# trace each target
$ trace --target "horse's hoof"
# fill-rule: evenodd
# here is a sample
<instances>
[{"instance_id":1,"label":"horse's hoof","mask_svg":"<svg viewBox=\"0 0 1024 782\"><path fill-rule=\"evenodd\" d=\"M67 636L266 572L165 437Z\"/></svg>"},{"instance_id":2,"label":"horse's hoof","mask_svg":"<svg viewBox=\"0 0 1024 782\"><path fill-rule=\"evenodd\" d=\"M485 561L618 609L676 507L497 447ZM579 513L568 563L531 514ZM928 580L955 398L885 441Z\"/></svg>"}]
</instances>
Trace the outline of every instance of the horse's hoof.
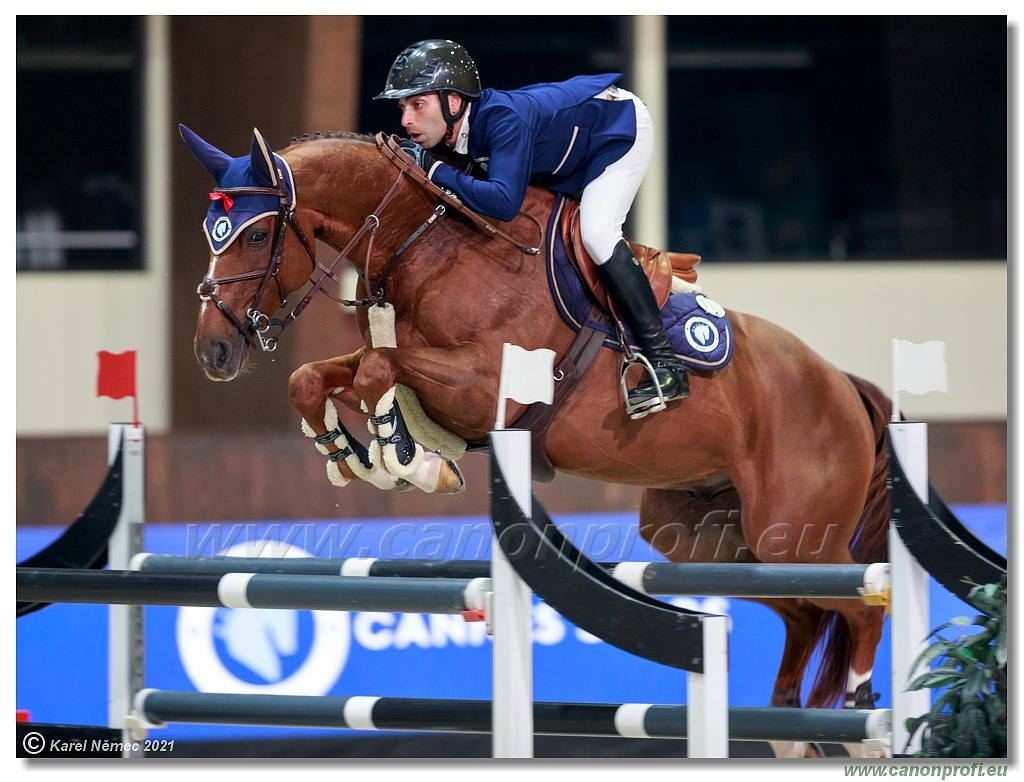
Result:
<instances>
[{"instance_id":1,"label":"horse's hoof","mask_svg":"<svg viewBox=\"0 0 1024 782\"><path fill-rule=\"evenodd\" d=\"M774 756L778 758L788 759L802 757L804 756L804 747L802 742L793 742L769 741L768 743Z\"/></svg>"},{"instance_id":2,"label":"horse's hoof","mask_svg":"<svg viewBox=\"0 0 1024 782\"><path fill-rule=\"evenodd\" d=\"M461 493L465 488L465 479L460 469L455 461L442 457L448 469L441 468L435 488L434 493L441 494L454 494Z\"/></svg>"}]
</instances>

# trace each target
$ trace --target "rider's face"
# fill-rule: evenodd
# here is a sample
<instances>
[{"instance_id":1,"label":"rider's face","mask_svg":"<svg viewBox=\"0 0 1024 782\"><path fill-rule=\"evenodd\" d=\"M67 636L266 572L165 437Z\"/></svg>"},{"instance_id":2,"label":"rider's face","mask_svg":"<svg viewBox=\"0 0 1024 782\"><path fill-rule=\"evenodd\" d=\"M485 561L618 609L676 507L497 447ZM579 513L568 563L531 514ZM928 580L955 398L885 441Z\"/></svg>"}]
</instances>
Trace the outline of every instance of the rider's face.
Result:
<instances>
[{"instance_id":1,"label":"rider's face","mask_svg":"<svg viewBox=\"0 0 1024 782\"><path fill-rule=\"evenodd\" d=\"M438 144L444 139L447 129L447 125L441 111L440 99L438 93L432 92L398 100L401 113L401 124L413 141L427 148L432 148Z\"/></svg>"},{"instance_id":2,"label":"rider's face","mask_svg":"<svg viewBox=\"0 0 1024 782\"><path fill-rule=\"evenodd\" d=\"M413 141L427 148L431 148L438 144L444 137L447 127L441 112L439 97L438 93L427 93L398 100L401 111L401 124Z\"/></svg>"}]
</instances>

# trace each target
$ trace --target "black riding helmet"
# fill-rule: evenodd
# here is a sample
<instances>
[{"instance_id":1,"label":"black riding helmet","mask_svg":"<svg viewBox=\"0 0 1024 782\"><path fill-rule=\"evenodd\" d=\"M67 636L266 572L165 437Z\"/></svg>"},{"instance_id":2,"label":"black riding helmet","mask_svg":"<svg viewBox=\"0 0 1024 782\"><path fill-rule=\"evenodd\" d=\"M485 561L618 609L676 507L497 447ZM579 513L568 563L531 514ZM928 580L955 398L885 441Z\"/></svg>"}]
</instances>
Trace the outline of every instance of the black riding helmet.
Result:
<instances>
[{"instance_id":1,"label":"black riding helmet","mask_svg":"<svg viewBox=\"0 0 1024 782\"><path fill-rule=\"evenodd\" d=\"M463 101L462 108L453 116L448 109L447 93L456 92L467 98L478 98L482 88L476 65L466 49L452 40L432 39L414 43L401 52L395 60L387 78L384 90L373 99L398 99L433 92L439 93L442 114L448 126L450 137L454 123L461 117L468 107L468 101Z\"/></svg>"}]
</instances>

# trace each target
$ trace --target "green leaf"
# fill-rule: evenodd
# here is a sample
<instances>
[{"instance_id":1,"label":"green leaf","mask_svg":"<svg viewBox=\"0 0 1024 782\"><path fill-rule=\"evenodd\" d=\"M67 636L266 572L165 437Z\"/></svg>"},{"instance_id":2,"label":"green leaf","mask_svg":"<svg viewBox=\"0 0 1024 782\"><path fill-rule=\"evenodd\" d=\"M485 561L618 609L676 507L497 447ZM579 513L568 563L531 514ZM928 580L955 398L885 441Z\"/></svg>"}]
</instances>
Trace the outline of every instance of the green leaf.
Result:
<instances>
[{"instance_id":1,"label":"green leaf","mask_svg":"<svg viewBox=\"0 0 1024 782\"><path fill-rule=\"evenodd\" d=\"M943 717L943 709L948 706L951 707L951 715L952 713L952 705L958 700L959 692L956 688L951 688L942 693L939 697L936 698L929 713L933 720Z\"/></svg>"},{"instance_id":2,"label":"green leaf","mask_svg":"<svg viewBox=\"0 0 1024 782\"><path fill-rule=\"evenodd\" d=\"M994 656L1000 667L1005 667L1007 662L1007 628L1004 622L1000 627L995 639L995 647Z\"/></svg>"},{"instance_id":3,"label":"green leaf","mask_svg":"<svg viewBox=\"0 0 1024 782\"><path fill-rule=\"evenodd\" d=\"M948 648L953 648L951 644L941 643L936 643L926 648L917 658L914 663L913 669L927 665L944 653Z\"/></svg>"},{"instance_id":4,"label":"green leaf","mask_svg":"<svg viewBox=\"0 0 1024 782\"><path fill-rule=\"evenodd\" d=\"M950 685L959 681L964 677L958 672L953 675L946 675L931 673L923 674L908 686L908 691L924 689L938 689Z\"/></svg>"},{"instance_id":5,"label":"green leaf","mask_svg":"<svg viewBox=\"0 0 1024 782\"><path fill-rule=\"evenodd\" d=\"M958 656L971 662L976 662L977 658L973 649L968 643L958 648Z\"/></svg>"},{"instance_id":6,"label":"green leaf","mask_svg":"<svg viewBox=\"0 0 1024 782\"><path fill-rule=\"evenodd\" d=\"M963 684L962 691L962 699L964 703L974 700L979 698L983 692L987 690L987 678L986 670L982 667L977 667L968 673Z\"/></svg>"}]
</instances>

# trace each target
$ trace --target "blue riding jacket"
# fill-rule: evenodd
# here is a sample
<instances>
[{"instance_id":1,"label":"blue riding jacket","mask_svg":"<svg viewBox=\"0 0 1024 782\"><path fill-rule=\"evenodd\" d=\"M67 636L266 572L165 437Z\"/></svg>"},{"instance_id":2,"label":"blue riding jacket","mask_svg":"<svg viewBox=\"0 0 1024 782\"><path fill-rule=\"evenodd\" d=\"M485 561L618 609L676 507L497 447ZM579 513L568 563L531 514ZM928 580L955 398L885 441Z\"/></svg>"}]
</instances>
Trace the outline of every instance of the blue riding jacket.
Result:
<instances>
[{"instance_id":1,"label":"blue riding jacket","mask_svg":"<svg viewBox=\"0 0 1024 782\"><path fill-rule=\"evenodd\" d=\"M532 181L564 194L576 194L631 148L636 139L636 118L633 100L607 100L594 97L619 80L622 74L614 73L592 76L578 76L563 82L538 84L511 91L484 89L470 107L468 149L471 158L486 163L487 180L476 179L450 166L437 166L431 180L454 193L474 211L505 221L513 219L522 205L528 184Z\"/></svg>"}]
</instances>

